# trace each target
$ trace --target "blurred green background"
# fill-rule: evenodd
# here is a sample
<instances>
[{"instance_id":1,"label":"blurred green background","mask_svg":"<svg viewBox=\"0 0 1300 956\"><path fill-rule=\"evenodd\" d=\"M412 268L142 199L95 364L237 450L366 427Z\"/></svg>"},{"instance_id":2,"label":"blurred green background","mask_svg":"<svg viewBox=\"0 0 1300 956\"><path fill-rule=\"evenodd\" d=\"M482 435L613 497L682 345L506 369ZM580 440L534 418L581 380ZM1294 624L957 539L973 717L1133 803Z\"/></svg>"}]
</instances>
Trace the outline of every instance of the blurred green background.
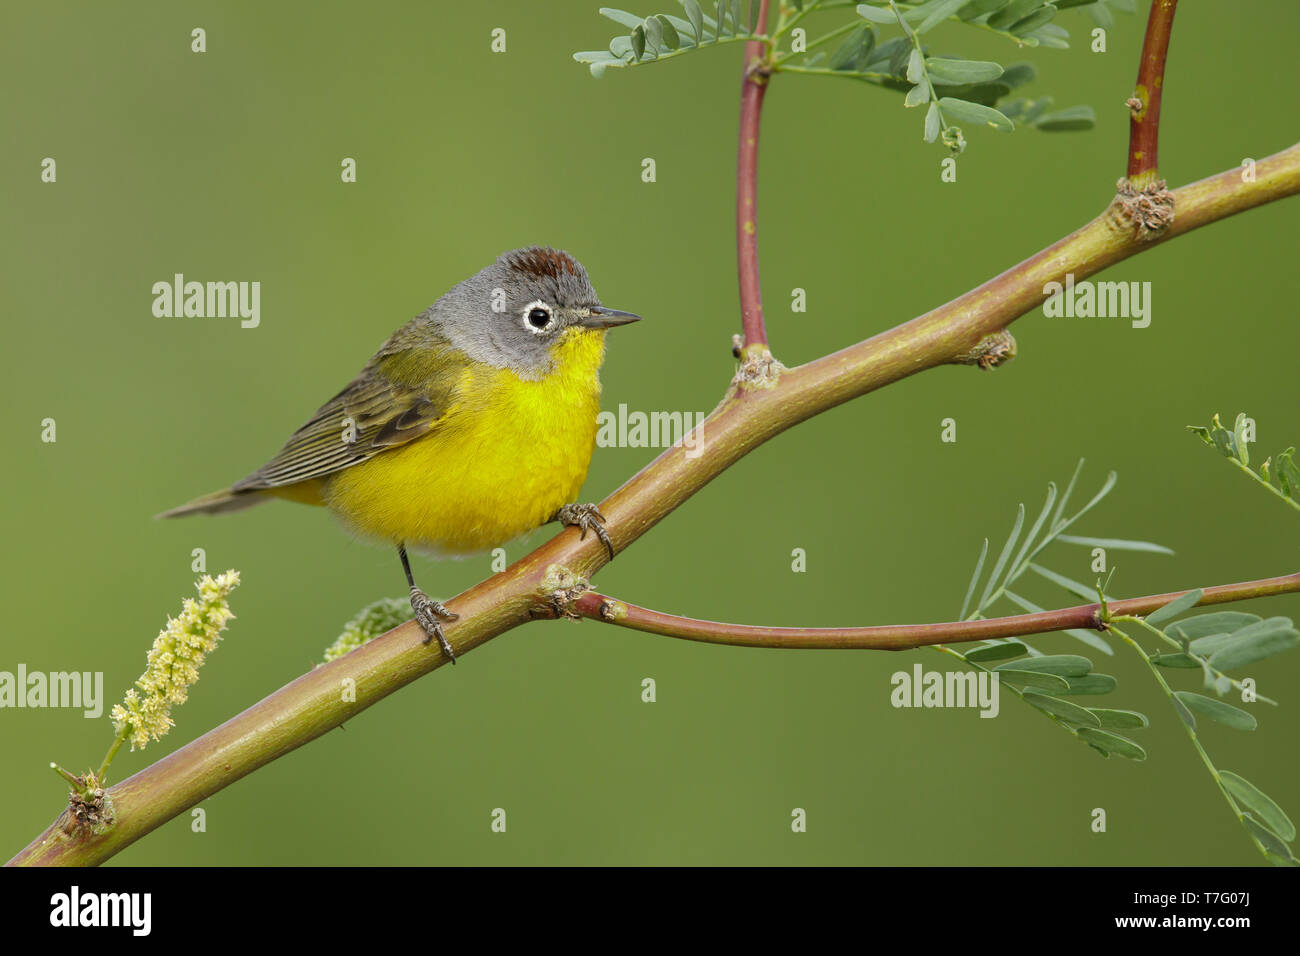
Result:
<instances>
[{"instance_id":1,"label":"blurred green background","mask_svg":"<svg viewBox=\"0 0 1300 956\"><path fill-rule=\"evenodd\" d=\"M322 512L282 502L236 516L158 523L150 515L245 475L354 374L392 330L505 249L538 242L568 249L584 262L605 302L647 318L610 338L603 407L709 411L733 372L729 336L739 329L732 222L740 45L593 79L570 53L603 47L618 30L592 3L140 3L18 5L0 39L6 338L2 670L103 670L109 706L139 674L151 638L192 587L191 548L206 548L209 570L240 569L234 622L166 739L114 763L119 781L306 671L361 605L405 590L392 550L349 538ZM116 857L119 864L1261 864L1139 660L1124 647L1095 666L1120 678L1116 694L1084 702L1146 711L1146 763L1106 760L1006 693L996 721L967 710L894 710L888 700L894 670L948 666L941 654L743 650L670 640L588 623L542 623L509 633L206 801L207 833L179 817ZM1182 428L1245 410L1258 421L1260 458L1298 441L1295 201L1234 217L1119 264L1104 278L1153 283L1153 324L1027 316L1015 325L1021 356L991 375L956 366L929 372L821 416L759 449L702 491L598 576L602 590L664 611L749 623L832 625L951 620L984 536L1000 543L1021 500L1031 508L1084 457L1083 495L1117 469L1119 487L1077 532L1165 542L1177 556L1113 554L1113 592L1126 596L1294 571L1300 521ZM773 349L790 366L859 340L944 302L1076 228L1104 208L1125 165L1127 113L1147 7L1119 17L1104 55L1088 51L1086 13L1062 12L1071 50L1027 50L949 23L932 33L933 49L1039 67L1028 93L1096 107L1097 129L1075 134L969 132L956 184L939 182L940 148L920 142L922 115L880 89L832 78L778 76L766 101L759 191L762 270ZM1176 186L1291 145L1295 7L1273 0L1236 17L1198 3L1180 10L1170 54L1160 158ZM0 711L0 858L18 851L58 813L64 792L46 764L97 765L113 731L70 710ZM1280 699L1252 734L1203 725L1203 739L1220 764L1251 779L1294 815L1300 806L1293 738L1300 725L1300 654L1255 667L1261 692ZM260 280L262 326L244 331L234 319L155 319L150 286L179 272L198 280ZM658 453L653 449L597 449L583 499L599 500ZM415 566L429 592L450 597L489 573L488 557ZM1058 545L1044 557L1061 572L1089 579L1087 549ZM1025 589L1047 607L1076 602L1037 581ZM1300 597L1240 607L1300 616ZM1046 651L1085 651L1066 635L1037 639ZM840 10L810 20L813 35L853 14ZM958 443L939 442L940 419L958 419ZM340 183L341 158L357 158L358 183ZM788 311L792 288L807 289L807 313ZM57 185L38 180L45 156L57 159ZM1108 833L1090 832L1092 808L1107 809ZM207 53L189 51L193 27L207 29ZM57 419L57 444L39 441L43 418ZM807 809L808 833L791 833L793 807ZM489 831L494 807L508 811L507 834ZM494 27L507 30L507 53L489 52ZM658 702L641 703L642 678L657 680ZM642 158L657 160L657 183L640 181ZM807 572L791 573L791 549L807 550ZM507 546L511 560L552 532Z\"/></svg>"}]
</instances>

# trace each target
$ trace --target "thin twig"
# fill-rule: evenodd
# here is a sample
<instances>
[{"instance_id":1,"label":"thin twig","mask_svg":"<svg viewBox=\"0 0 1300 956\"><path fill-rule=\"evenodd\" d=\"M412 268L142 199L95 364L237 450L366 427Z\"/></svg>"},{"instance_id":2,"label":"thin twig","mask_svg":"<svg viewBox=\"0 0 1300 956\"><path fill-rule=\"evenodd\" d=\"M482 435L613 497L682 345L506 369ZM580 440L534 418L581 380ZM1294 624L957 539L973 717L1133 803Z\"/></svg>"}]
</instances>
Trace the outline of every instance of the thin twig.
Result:
<instances>
[{"instance_id":1,"label":"thin twig","mask_svg":"<svg viewBox=\"0 0 1300 956\"><path fill-rule=\"evenodd\" d=\"M736 231L739 291L745 356L750 356L767 349L767 335L764 322L759 271L757 236L757 166L762 106L771 74L768 59L770 55L769 45L761 40L752 40L745 46L738 141ZM769 0L762 0L755 33L766 34Z\"/></svg>"},{"instance_id":2,"label":"thin twig","mask_svg":"<svg viewBox=\"0 0 1300 956\"><path fill-rule=\"evenodd\" d=\"M1130 110L1130 138L1127 173L1128 180L1134 187L1141 189L1158 178L1158 139L1164 77L1171 31L1178 0L1153 0L1145 35L1134 98L1137 102Z\"/></svg>"},{"instance_id":3,"label":"thin twig","mask_svg":"<svg viewBox=\"0 0 1300 956\"><path fill-rule=\"evenodd\" d=\"M827 628L772 627L729 624L676 616L625 603L591 590L574 601L570 609L582 616L635 630L694 641L741 646L777 648L905 650L925 646L1007 638L1077 628L1101 629L1098 603L1050 611L981 620L930 624ZM1300 573L1265 579L1206 588L1198 607L1300 591ZM1187 592L1183 591L1108 602L1112 615L1145 615Z\"/></svg>"},{"instance_id":4,"label":"thin twig","mask_svg":"<svg viewBox=\"0 0 1300 956\"><path fill-rule=\"evenodd\" d=\"M1233 457L1228 457L1229 461L1256 481L1272 494L1295 510L1300 511L1300 501L1285 494L1270 482L1257 473L1248 465Z\"/></svg>"}]
</instances>

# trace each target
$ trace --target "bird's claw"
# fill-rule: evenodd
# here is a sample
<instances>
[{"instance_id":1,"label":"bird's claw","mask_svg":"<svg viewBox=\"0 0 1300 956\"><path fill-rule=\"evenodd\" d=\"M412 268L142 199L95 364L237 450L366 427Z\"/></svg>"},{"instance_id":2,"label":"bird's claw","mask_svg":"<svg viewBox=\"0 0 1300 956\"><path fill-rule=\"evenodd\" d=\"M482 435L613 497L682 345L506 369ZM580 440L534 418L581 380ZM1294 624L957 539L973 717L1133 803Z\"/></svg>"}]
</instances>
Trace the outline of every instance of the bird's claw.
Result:
<instances>
[{"instance_id":1,"label":"bird's claw","mask_svg":"<svg viewBox=\"0 0 1300 956\"><path fill-rule=\"evenodd\" d=\"M556 515L555 519L564 525L578 527L580 531L580 540L584 539L588 530L592 530L607 549L611 560L616 556L609 534L603 525L606 520L595 503L574 503L563 506Z\"/></svg>"},{"instance_id":2,"label":"bird's claw","mask_svg":"<svg viewBox=\"0 0 1300 956\"><path fill-rule=\"evenodd\" d=\"M458 620L458 615L452 612L441 603L433 600L418 587L411 586L410 601L416 620L426 632L425 645L436 638L442 650L454 665L456 661L456 657L442 630L440 620L453 621Z\"/></svg>"}]
</instances>

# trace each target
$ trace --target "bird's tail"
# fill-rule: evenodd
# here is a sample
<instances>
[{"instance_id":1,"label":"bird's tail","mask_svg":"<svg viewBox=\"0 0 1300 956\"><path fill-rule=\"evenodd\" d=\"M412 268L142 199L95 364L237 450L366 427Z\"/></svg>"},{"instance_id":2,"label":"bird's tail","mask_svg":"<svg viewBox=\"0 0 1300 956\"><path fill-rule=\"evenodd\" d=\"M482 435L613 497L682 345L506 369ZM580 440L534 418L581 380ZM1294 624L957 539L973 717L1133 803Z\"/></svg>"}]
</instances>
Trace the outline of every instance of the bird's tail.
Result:
<instances>
[{"instance_id":1,"label":"bird's tail","mask_svg":"<svg viewBox=\"0 0 1300 956\"><path fill-rule=\"evenodd\" d=\"M236 492L231 489L225 489L195 499L189 502L159 514L155 518L173 518L196 514L217 514L241 510L264 502L268 498L254 490Z\"/></svg>"}]
</instances>

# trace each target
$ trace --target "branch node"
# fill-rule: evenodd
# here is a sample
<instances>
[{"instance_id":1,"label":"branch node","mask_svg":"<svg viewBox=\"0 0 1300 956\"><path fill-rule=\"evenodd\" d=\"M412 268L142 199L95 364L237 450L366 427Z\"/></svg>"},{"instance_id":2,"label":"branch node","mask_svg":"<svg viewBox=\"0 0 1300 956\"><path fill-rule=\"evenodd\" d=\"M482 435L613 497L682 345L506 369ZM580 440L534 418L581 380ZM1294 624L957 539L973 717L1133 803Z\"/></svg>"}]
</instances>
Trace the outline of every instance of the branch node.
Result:
<instances>
[{"instance_id":1,"label":"branch node","mask_svg":"<svg viewBox=\"0 0 1300 956\"><path fill-rule=\"evenodd\" d=\"M628 615L628 610L626 605L609 598L605 598L601 603L599 610L601 619L608 622L615 622L624 618Z\"/></svg>"},{"instance_id":2,"label":"branch node","mask_svg":"<svg viewBox=\"0 0 1300 956\"><path fill-rule=\"evenodd\" d=\"M581 619L581 615L573 609L572 605L591 587L588 581L561 565L550 565L542 584L542 590L545 594L550 615L555 618Z\"/></svg>"},{"instance_id":3,"label":"branch node","mask_svg":"<svg viewBox=\"0 0 1300 956\"><path fill-rule=\"evenodd\" d=\"M1111 222L1121 230L1131 232L1140 240L1149 241L1158 237L1165 232L1174 221L1175 205L1173 193L1167 188L1166 180L1160 179L1139 187L1126 178L1120 178L1116 185L1116 195L1108 210Z\"/></svg>"},{"instance_id":4,"label":"branch node","mask_svg":"<svg viewBox=\"0 0 1300 956\"><path fill-rule=\"evenodd\" d=\"M973 365L983 370L991 370L1013 359L1017 353L1017 342L1008 330L1004 329L985 336L971 349L955 357L954 362L958 364Z\"/></svg>"},{"instance_id":5,"label":"branch node","mask_svg":"<svg viewBox=\"0 0 1300 956\"><path fill-rule=\"evenodd\" d=\"M108 831L115 823L115 814L112 800L107 791L99 786L93 774L87 773L84 778L77 778L84 783L85 790L74 789L69 792L68 811L72 830L81 829L96 835L100 835Z\"/></svg>"},{"instance_id":6,"label":"branch node","mask_svg":"<svg viewBox=\"0 0 1300 956\"><path fill-rule=\"evenodd\" d=\"M768 347L763 345L746 346L742 351L743 358L731 383L742 390L757 389L769 389L775 387L781 375L786 369L784 365L772 355Z\"/></svg>"},{"instance_id":7,"label":"branch node","mask_svg":"<svg viewBox=\"0 0 1300 956\"><path fill-rule=\"evenodd\" d=\"M1142 112L1146 107L1142 105L1142 100L1135 96L1130 96L1124 103L1132 117L1137 120L1142 119Z\"/></svg>"}]
</instances>

